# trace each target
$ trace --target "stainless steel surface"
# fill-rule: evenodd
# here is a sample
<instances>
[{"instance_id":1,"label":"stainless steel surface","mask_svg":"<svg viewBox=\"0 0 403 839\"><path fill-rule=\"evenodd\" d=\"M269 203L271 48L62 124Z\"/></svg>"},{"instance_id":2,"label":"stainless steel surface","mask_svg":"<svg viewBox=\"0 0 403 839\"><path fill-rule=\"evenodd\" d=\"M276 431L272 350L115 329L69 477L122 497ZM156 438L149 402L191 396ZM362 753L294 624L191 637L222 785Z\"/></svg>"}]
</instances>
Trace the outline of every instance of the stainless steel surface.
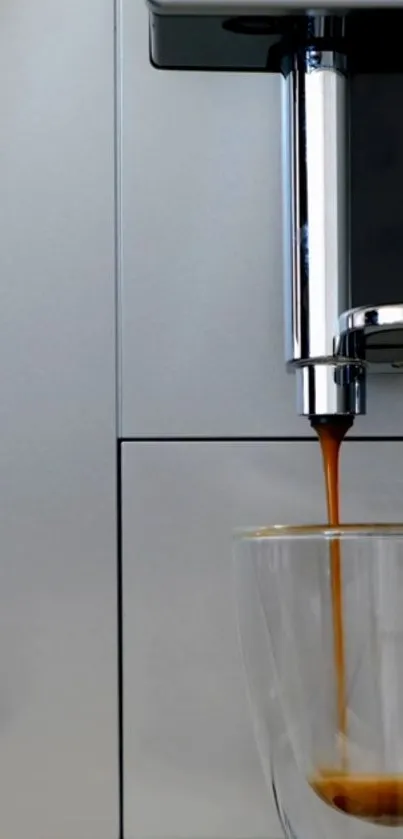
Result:
<instances>
[{"instance_id":1,"label":"stainless steel surface","mask_svg":"<svg viewBox=\"0 0 403 839\"><path fill-rule=\"evenodd\" d=\"M148 51L148 15L145 3L123 0L122 89L121 135L122 139L122 287L121 294L122 392L121 434L125 437L311 435L310 425L296 415L294 377L286 373L284 364L281 187L281 80L279 76L156 72L150 65Z\"/></svg>"},{"instance_id":2,"label":"stainless steel surface","mask_svg":"<svg viewBox=\"0 0 403 839\"><path fill-rule=\"evenodd\" d=\"M321 364L307 364L296 369L297 403L297 411L299 415L308 416L328 416L339 414L357 416L366 412L366 371L363 365L349 363L328 362Z\"/></svg>"},{"instance_id":3,"label":"stainless steel surface","mask_svg":"<svg viewBox=\"0 0 403 839\"><path fill-rule=\"evenodd\" d=\"M403 330L403 304L397 304L395 305L371 306L353 308L341 314L339 321L339 328L340 332L346 332L357 329L370 331L383 330L388 330L397 326Z\"/></svg>"},{"instance_id":4,"label":"stainless steel surface","mask_svg":"<svg viewBox=\"0 0 403 839\"><path fill-rule=\"evenodd\" d=\"M117 676L115 336L114 327L114 85L113 4L108 0L73 1L55 6L52 0L16 0L2 11L0 30L0 95L2 106L0 181L4 190L0 233L1 314L0 509L1 550L0 573L0 805L2 834L9 839L111 839L119 834Z\"/></svg>"},{"instance_id":5,"label":"stainless steel surface","mask_svg":"<svg viewBox=\"0 0 403 839\"><path fill-rule=\"evenodd\" d=\"M124 618L125 836L129 839L245 839L276 839L281 835L273 803L264 787L250 722L237 643L230 558L232 529L239 526L324 520L326 513L320 452L317 443L220 442L200 443L159 442L123 444L123 614ZM401 479L403 467L402 443L346 443L342 448L342 521L401 520ZM293 413L293 406L284 400L284 410Z\"/></svg>"},{"instance_id":6,"label":"stainless steel surface","mask_svg":"<svg viewBox=\"0 0 403 839\"><path fill-rule=\"evenodd\" d=\"M297 374L297 409L301 415L365 414L365 373L363 368L346 364L343 357L338 370L334 350L334 339L340 314L349 307L351 298L350 277L350 255L348 86L345 56L336 52L310 47L296 53L285 62L285 77L283 83L283 172L285 313L286 360L289 365L302 368ZM325 37L335 21L319 17L312 20L316 37ZM342 30L343 21L341 17L334 23Z\"/></svg>"},{"instance_id":7,"label":"stainless steel surface","mask_svg":"<svg viewBox=\"0 0 403 839\"><path fill-rule=\"evenodd\" d=\"M342 314L339 320L339 333L335 341L335 350L340 353L344 352L344 347L350 336L356 344L361 357L366 363L366 369L370 371L401 372L403 367L403 304L360 307L348 311Z\"/></svg>"},{"instance_id":8,"label":"stainless steel surface","mask_svg":"<svg viewBox=\"0 0 403 839\"><path fill-rule=\"evenodd\" d=\"M320 52L312 47L293 56L284 82L283 125L284 172L285 300L286 362L293 364L311 360L324 360L333 356L333 342L340 314L350 306L349 223L348 142L347 82L344 57L334 52Z\"/></svg>"},{"instance_id":9,"label":"stainless steel surface","mask_svg":"<svg viewBox=\"0 0 403 839\"><path fill-rule=\"evenodd\" d=\"M376 4L360 3L337 7L337 14L332 4L292 21L289 28L286 13L304 11L305 3L258 3L233 4L234 20L221 19L221 30L237 33L237 38L260 35L268 36L266 59L261 71L278 72L281 65L285 78L283 89L283 175L286 363L292 367L309 365L310 369L298 376L298 402L300 414L311 415L320 404L327 415L339 412L355 415L366 412L365 393L365 371L362 366L347 368L345 363L357 359L356 346L344 339L337 343L338 319L351 305L350 261L351 257L350 170L349 102L347 72L368 71L366 25L371 22L370 9L380 9ZM203 65L208 44L215 43L214 30L202 29L207 18L191 17L197 10L218 21L228 4L149 0L148 6L155 13L151 17L151 58L158 66L187 68ZM399 336L389 336L388 344L367 330L364 355L360 346L359 361L392 361L385 369L403 369L403 349L399 346ZM223 70L226 66L258 68L245 54L238 65L221 31L223 65L214 53L208 54L211 67ZM382 6L382 26L397 32L402 25L401 17L384 14L385 8L397 7L394 3ZM201 39L178 25L176 14L188 21L198 21ZM383 70L387 56L384 52L378 59L376 71ZM367 9L368 15L348 15L353 8ZM361 34L353 27L356 20L363 21L364 30ZM173 30L160 22L168 20L176 21ZM334 364L341 362L341 374L334 374ZM269 37L283 37L281 46ZM166 46L174 41L176 45L172 53ZM287 42L291 55L284 57ZM258 11L261 28L256 31ZM323 367L327 362L331 369L325 373ZM360 61L353 65L360 49Z\"/></svg>"},{"instance_id":10,"label":"stainless steel surface","mask_svg":"<svg viewBox=\"0 0 403 839\"><path fill-rule=\"evenodd\" d=\"M123 0L121 71L123 101L118 134L122 137L121 158L121 362L122 388L120 433L126 437L312 436L310 424L296 414L295 374L286 374L284 362L283 271L281 195L281 77L275 74L185 73L156 72L150 64L148 49L148 13L145 3ZM379 76L363 76L354 92L357 114L355 155L361 161L356 169L355 196L359 196L354 240L356 305L384 299L383 279L377 296L377 276L388 271L390 299L398 292L402 253L400 196L402 180L400 112L401 83L385 84ZM367 414L354 420L355 433L365 436L401 434L403 391L392 374L368 377ZM375 115L377 131L371 130L371 115ZM366 298L365 276L371 289Z\"/></svg>"}]
</instances>

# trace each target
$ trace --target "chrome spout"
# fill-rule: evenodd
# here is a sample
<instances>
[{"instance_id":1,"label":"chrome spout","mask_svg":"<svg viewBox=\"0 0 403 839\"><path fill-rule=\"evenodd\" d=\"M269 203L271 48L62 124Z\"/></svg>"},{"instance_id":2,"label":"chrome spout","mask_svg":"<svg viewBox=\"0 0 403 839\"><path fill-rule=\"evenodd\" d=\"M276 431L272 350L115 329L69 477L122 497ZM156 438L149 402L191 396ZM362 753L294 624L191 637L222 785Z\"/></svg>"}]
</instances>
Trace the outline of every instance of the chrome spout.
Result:
<instances>
[{"instance_id":1,"label":"chrome spout","mask_svg":"<svg viewBox=\"0 0 403 839\"><path fill-rule=\"evenodd\" d=\"M311 42L296 50L283 61L283 101L282 116L283 136L285 308L286 360L288 366L297 368L298 413L306 416L365 413L365 368L356 358L342 357L333 350L340 315L350 308L350 212L348 98L347 59L343 53L329 48L335 27L342 36L343 18L317 17L312 19L310 26Z\"/></svg>"},{"instance_id":2,"label":"chrome spout","mask_svg":"<svg viewBox=\"0 0 403 839\"><path fill-rule=\"evenodd\" d=\"M350 360L346 361L336 358L332 360L327 360L321 363L304 363L296 369L297 409L299 414L310 418L317 417L333 417L337 415L354 417L366 413L366 366L360 361L353 362Z\"/></svg>"},{"instance_id":3,"label":"chrome spout","mask_svg":"<svg viewBox=\"0 0 403 839\"><path fill-rule=\"evenodd\" d=\"M340 316L338 334L335 339L334 352L338 358L347 355L365 363L365 367L368 372L401 372L403 365L403 304L390 304L388 305L376 305L356 308L345 312Z\"/></svg>"}]
</instances>

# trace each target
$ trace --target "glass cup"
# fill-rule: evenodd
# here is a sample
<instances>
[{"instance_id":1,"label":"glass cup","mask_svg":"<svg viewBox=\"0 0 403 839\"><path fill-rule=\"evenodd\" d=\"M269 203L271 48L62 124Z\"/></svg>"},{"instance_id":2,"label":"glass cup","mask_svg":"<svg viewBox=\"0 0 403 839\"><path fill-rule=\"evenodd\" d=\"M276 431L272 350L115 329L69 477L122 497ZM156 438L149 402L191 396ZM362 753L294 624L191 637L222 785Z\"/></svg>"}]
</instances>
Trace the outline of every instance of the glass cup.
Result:
<instances>
[{"instance_id":1,"label":"glass cup","mask_svg":"<svg viewBox=\"0 0 403 839\"><path fill-rule=\"evenodd\" d=\"M272 789L284 834L291 839L335 839L340 836L358 839L381 839L386 836L403 837L403 525L351 525L334 528L327 526L277 527L236 533L235 564L239 631L256 739L267 784Z\"/></svg>"}]
</instances>

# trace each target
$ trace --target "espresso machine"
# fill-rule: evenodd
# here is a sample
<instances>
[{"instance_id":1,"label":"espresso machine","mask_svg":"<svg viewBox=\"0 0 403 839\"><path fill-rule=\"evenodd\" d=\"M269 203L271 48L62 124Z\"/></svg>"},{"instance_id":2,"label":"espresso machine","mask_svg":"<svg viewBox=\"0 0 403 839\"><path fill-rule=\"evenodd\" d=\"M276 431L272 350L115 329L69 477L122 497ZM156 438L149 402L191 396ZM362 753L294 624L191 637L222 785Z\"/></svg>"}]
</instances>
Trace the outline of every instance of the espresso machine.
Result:
<instances>
[{"instance_id":1,"label":"espresso machine","mask_svg":"<svg viewBox=\"0 0 403 839\"><path fill-rule=\"evenodd\" d=\"M403 1L378 2L350 0L346 7L338 0L327 0L326 5L314 9L307 0L198 0L148 0L150 19L150 61L159 70L271 73L282 75L283 208L284 257L285 363L296 375L298 413L315 421L366 414L366 387L368 374L403 372L403 277L398 266L391 272L386 265L376 276L369 266L370 241L360 235L363 191L358 201L356 185L362 174L360 166L364 128L384 138L394 134L394 127L367 113L371 102L369 79L385 86L385 97L390 113L398 115L403 103L402 71ZM396 217L392 200L373 202L379 220Z\"/></svg>"}]
</instances>

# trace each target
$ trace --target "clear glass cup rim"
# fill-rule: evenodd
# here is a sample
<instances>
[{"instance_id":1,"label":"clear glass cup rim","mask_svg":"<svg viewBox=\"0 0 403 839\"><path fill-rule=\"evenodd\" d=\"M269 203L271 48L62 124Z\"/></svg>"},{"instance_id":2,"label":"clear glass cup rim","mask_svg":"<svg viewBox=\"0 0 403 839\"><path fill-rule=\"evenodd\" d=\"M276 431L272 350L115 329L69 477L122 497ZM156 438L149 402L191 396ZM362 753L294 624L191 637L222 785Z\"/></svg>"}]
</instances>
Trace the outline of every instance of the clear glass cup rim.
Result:
<instances>
[{"instance_id":1,"label":"clear glass cup rim","mask_svg":"<svg viewBox=\"0 0 403 839\"><path fill-rule=\"evenodd\" d=\"M403 538L403 523L349 523L336 526L325 524L289 525L273 525L257 527L244 527L236 528L233 532L234 540L255 541L298 540L306 539L313 540L327 540L337 538L343 539L362 538Z\"/></svg>"}]
</instances>

